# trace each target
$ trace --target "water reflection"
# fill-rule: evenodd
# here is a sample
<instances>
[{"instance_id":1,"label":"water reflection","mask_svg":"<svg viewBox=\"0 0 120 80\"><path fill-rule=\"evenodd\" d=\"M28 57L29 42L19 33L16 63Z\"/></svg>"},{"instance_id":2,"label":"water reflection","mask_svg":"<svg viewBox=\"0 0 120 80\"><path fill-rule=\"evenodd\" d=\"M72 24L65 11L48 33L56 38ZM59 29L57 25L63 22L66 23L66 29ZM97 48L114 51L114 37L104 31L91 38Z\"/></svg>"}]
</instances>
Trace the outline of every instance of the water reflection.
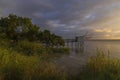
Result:
<instances>
[{"instance_id":1,"label":"water reflection","mask_svg":"<svg viewBox=\"0 0 120 80\"><path fill-rule=\"evenodd\" d=\"M91 56L95 56L96 54L96 50L97 48L101 50L107 55L108 55L108 50L110 50L110 57L112 57L120 59L120 41L85 41L84 45L83 45L79 47L77 46L77 42L76 44L74 43L70 44L72 43L70 43L67 45L64 46L71 49L71 51L69 55L60 55L62 56L56 59L56 64L61 67L62 66L64 66L67 70L68 68L68 71L72 73L76 72L77 74L77 72L80 68L81 67L84 65L86 65L87 62Z\"/></svg>"},{"instance_id":2,"label":"water reflection","mask_svg":"<svg viewBox=\"0 0 120 80\"><path fill-rule=\"evenodd\" d=\"M75 53L84 53L84 45L80 47L76 47L75 49Z\"/></svg>"},{"instance_id":3,"label":"water reflection","mask_svg":"<svg viewBox=\"0 0 120 80\"><path fill-rule=\"evenodd\" d=\"M70 43L65 46L68 48L70 48L72 52L77 53L84 53L84 44L79 44L81 43L73 42L75 43Z\"/></svg>"}]
</instances>

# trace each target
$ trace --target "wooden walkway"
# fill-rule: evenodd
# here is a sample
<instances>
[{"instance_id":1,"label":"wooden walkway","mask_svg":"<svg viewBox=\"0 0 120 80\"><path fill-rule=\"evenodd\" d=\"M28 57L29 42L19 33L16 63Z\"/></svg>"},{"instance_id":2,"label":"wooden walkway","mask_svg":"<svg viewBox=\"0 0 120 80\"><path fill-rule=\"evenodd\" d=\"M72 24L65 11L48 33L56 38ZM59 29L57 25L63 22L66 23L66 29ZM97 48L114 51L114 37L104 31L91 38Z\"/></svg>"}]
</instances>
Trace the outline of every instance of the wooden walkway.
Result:
<instances>
[{"instance_id":1,"label":"wooden walkway","mask_svg":"<svg viewBox=\"0 0 120 80\"><path fill-rule=\"evenodd\" d=\"M66 39L64 40L66 45L64 46L69 47L73 47L80 48L84 46L85 36L78 36L80 37L75 37L75 39Z\"/></svg>"}]
</instances>

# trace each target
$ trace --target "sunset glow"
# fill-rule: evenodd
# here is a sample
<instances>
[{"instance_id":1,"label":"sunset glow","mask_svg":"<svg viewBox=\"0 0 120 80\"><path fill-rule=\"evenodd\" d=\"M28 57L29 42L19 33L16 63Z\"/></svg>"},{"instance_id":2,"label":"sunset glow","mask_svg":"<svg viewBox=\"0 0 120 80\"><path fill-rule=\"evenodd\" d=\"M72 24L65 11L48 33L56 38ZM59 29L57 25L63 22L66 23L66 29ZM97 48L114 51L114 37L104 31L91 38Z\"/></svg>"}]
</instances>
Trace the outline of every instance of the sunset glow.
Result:
<instances>
[{"instance_id":1,"label":"sunset glow","mask_svg":"<svg viewBox=\"0 0 120 80\"><path fill-rule=\"evenodd\" d=\"M11 13L17 14L17 15L30 17L34 23L40 26L41 26L42 29L48 29L54 33L55 33L64 37L64 38L69 37L73 37L77 35L82 35L88 32L93 34L93 38L105 38L120 39L120 1L118 0L59 0L61 1L53 0L30 0L32 1L24 0L15 0L17 1L11 0L12 1L6 0L1 0L0 3L0 17L2 17L6 16ZM107 36L105 37L105 35L109 35L111 36Z\"/></svg>"}]
</instances>

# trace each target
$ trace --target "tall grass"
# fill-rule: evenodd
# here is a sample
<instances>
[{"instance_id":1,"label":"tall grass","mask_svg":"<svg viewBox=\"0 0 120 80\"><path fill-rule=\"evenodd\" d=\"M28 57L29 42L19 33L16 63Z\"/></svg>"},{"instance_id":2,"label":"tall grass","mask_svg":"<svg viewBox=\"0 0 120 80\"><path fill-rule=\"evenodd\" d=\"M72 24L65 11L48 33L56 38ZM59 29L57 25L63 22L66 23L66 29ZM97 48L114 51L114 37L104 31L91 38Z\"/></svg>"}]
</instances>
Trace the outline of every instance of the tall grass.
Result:
<instances>
[{"instance_id":1,"label":"tall grass","mask_svg":"<svg viewBox=\"0 0 120 80\"><path fill-rule=\"evenodd\" d=\"M108 52L108 56L104 56L106 55L101 51L97 51L97 56L95 57L91 57L88 62L87 64L82 71L77 77L80 77L77 79L84 80L120 80L120 60L111 58L110 59L109 54Z\"/></svg>"},{"instance_id":2,"label":"tall grass","mask_svg":"<svg viewBox=\"0 0 120 80\"><path fill-rule=\"evenodd\" d=\"M38 42L32 42L25 40L20 41L16 43L12 43L8 40L0 40L0 46L4 47L5 48L11 49L18 52L18 53L22 53L22 54L30 56L33 55L39 55L40 56L44 54L45 55L55 55L55 53L67 54L71 52L68 51L71 51L67 48L62 48L50 47L46 47L40 43Z\"/></svg>"},{"instance_id":3,"label":"tall grass","mask_svg":"<svg viewBox=\"0 0 120 80\"><path fill-rule=\"evenodd\" d=\"M2 48L0 48L0 80L64 80L65 78L64 72L61 72L54 63L45 61L45 60L40 59L40 57L36 56L27 56L19 54L13 51Z\"/></svg>"},{"instance_id":4,"label":"tall grass","mask_svg":"<svg viewBox=\"0 0 120 80\"><path fill-rule=\"evenodd\" d=\"M44 46L43 47L40 43L34 42L30 42L25 40L23 41L19 41L17 44L17 46L16 44L14 48L17 49L15 50L21 52L27 55L39 54L37 55L42 54L46 54L47 52Z\"/></svg>"}]
</instances>

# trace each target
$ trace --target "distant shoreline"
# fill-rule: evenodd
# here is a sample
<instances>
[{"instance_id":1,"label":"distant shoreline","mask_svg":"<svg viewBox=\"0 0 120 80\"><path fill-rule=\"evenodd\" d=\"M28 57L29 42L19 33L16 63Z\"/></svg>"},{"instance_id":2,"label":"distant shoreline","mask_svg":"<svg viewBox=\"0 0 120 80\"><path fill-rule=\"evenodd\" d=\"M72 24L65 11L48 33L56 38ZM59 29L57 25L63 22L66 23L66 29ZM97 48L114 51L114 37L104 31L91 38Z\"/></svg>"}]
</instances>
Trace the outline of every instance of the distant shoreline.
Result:
<instances>
[{"instance_id":1,"label":"distant shoreline","mask_svg":"<svg viewBox=\"0 0 120 80\"><path fill-rule=\"evenodd\" d=\"M88 41L120 41L120 39L91 39L89 40L85 40Z\"/></svg>"}]
</instances>

